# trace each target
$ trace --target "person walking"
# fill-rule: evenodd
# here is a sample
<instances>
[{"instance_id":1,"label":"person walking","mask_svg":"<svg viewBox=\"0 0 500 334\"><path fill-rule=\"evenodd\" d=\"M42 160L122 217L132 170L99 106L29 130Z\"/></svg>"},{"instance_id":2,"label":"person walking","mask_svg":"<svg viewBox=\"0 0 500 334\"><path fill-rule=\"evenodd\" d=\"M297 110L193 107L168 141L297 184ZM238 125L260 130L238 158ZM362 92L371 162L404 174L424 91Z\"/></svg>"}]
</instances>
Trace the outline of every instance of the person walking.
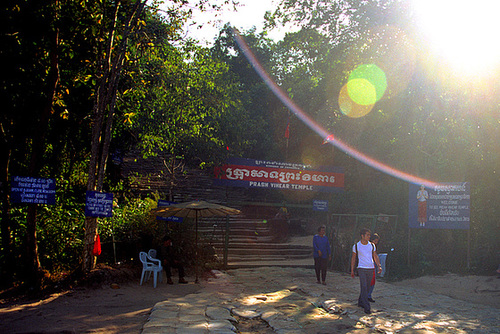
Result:
<instances>
[{"instance_id":1,"label":"person walking","mask_svg":"<svg viewBox=\"0 0 500 334\"><path fill-rule=\"evenodd\" d=\"M358 300L358 306L362 307L367 315L371 313L371 308L368 296L369 287L374 274L375 266L376 264L379 274L382 270L376 250L376 246L370 242L371 231L365 228L360 230L360 241L353 245L352 249L351 266L351 277L354 278L355 274L354 270L357 261L358 262L357 266L360 283L360 294Z\"/></svg>"},{"instance_id":2,"label":"person walking","mask_svg":"<svg viewBox=\"0 0 500 334\"><path fill-rule=\"evenodd\" d=\"M313 245L314 253L313 251L314 263L315 271L318 284L323 283L321 284L326 285L326 277L328 262L331 258L331 249L328 238L326 236L326 227L327 226L323 225L318 228L318 234L314 235L313 240Z\"/></svg>"},{"instance_id":3,"label":"person walking","mask_svg":"<svg viewBox=\"0 0 500 334\"><path fill-rule=\"evenodd\" d=\"M368 296L368 301L372 303L376 301L372 298L372 292L373 292L376 281L376 274L374 269L373 274L373 276L369 287ZM371 237L371 243L373 244L377 247L380 240L380 236L376 233L374 233Z\"/></svg>"},{"instance_id":4,"label":"person walking","mask_svg":"<svg viewBox=\"0 0 500 334\"><path fill-rule=\"evenodd\" d=\"M172 277L171 268L175 268L178 270L179 278L179 283L184 284L188 283L184 278L184 268L180 259L180 256L176 252L172 244L172 240L169 236L165 236L163 240L163 244L161 245L160 252L160 259L163 267L166 273L167 279L167 284L173 284Z\"/></svg>"}]
</instances>

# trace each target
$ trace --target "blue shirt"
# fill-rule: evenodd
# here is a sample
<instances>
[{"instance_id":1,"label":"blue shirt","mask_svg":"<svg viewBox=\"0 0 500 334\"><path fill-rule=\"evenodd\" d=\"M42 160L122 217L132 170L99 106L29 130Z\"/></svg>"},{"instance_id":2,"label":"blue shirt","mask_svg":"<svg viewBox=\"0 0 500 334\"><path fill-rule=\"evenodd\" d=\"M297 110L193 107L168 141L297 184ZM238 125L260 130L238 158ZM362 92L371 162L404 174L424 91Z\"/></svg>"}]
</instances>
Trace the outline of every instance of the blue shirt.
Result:
<instances>
[{"instance_id":1,"label":"blue shirt","mask_svg":"<svg viewBox=\"0 0 500 334\"><path fill-rule=\"evenodd\" d=\"M313 246L314 250L313 257L318 259L319 255L318 251L321 251L322 255L321 257L324 258L328 258L329 254L330 256L331 250L330 245L327 237L325 236L321 237L320 235L316 234L313 238Z\"/></svg>"}]
</instances>

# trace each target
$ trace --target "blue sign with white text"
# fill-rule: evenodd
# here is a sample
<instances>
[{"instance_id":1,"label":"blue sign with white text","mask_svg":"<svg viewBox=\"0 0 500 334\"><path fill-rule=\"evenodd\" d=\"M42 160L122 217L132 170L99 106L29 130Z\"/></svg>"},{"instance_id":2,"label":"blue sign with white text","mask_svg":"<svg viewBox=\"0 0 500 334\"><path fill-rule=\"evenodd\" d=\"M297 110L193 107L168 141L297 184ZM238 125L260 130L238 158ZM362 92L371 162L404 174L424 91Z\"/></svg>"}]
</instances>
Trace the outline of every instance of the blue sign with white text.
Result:
<instances>
[{"instance_id":1,"label":"blue sign with white text","mask_svg":"<svg viewBox=\"0 0 500 334\"><path fill-rule=\"evenodd\" d=\"M42 204L55 205L56 203L56 186L55 179L13 176L11 180L11 202L14 203Z\"/></svg>"},{"instance_id":2,"label":"blue sign with white text","mask_svg":"<svg viewBox=\"0 0 500 334\"><path fill-rule=\"evenodd\" d=\"M313 200L313 211L328 211L328 201L324 200Z\"/></svg>"},{"instance_id":3,"label":"blue sign with white text","mask_svg":"<svg viewBox=\"0 0 500 334\"><path fill-rule=\"evenodd\" d=\"M172 216L168 217L164 217L156 216L157 220L169 221L176 222L180 223L183 222L183 218L181 217ZM158 207L165 206L169 206L173 204L177 204L177 202L173 202L165 200L158 200Z\"/></svg>"},{"instance_id":4,"label":"blue sign with white text","mask_svg":"<svg viewBox=\"0 0 500 334\"><path fill-rule=\"evenodd\" d=\"M112 217L113 215L112 209L113 209L113 193L105 193L93 191L86 191L85 216L88 217Z\"/></svg>"}]
</instances>

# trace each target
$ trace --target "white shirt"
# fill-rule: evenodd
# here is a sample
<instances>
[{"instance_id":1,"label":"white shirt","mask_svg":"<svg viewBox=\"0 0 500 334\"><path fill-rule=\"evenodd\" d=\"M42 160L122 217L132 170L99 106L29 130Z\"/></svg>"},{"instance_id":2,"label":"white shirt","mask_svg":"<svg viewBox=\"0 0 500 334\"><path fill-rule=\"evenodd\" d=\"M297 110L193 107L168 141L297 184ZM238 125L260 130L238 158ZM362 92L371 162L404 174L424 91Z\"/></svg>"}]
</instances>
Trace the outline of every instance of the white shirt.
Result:
<instances>
[{"instance_id":1,"label":"white shirt","mask_svg":"<svg viewBox=\"0 0 500 334\"><path fill-rule=\"evenodd\" d=\"M370 269L371 269L375 268L373 259L373 255L372 252L376 250L376 246L370 242L369 242L365 245L363 245L360 240L356 245L353 245L353 249L352 252L356 254L356 246L357 244L358 254L358 264L357 268Z\"/></svg>"},{"instance_id":2,"label":"white shirt","mask_svg":"<svg viewBox=\"0 0 500 334\"><path fill-rule=\"evenodd\" d=\"M417 197L418 201L423 202L427 200L428 196L428 192L425 190L419 190L417 193Z\"/></svg>"}]
</instances>

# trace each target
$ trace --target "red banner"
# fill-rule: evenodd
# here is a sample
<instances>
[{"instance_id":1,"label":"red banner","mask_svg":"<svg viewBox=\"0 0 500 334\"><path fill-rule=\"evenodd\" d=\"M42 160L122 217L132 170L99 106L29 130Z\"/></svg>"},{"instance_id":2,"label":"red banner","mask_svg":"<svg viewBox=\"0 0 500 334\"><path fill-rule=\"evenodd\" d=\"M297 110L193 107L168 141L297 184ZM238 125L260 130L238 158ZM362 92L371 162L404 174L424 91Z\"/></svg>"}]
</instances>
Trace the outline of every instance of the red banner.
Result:
<instances>
[{"instance_id":1,"label":"red banner","mask_svg":"<svg viewBox=\"0 0 500 334\"><path fill-rule=\"evenodd\" d=\"M264 164L258 166L252 165L227 164L215 169L216 179L219 180L219 184L248 187L275 188L297 190L340 191L344 186L344 172L338 172L304 169L268 167Z\"/></svg>"}]
</instances>

